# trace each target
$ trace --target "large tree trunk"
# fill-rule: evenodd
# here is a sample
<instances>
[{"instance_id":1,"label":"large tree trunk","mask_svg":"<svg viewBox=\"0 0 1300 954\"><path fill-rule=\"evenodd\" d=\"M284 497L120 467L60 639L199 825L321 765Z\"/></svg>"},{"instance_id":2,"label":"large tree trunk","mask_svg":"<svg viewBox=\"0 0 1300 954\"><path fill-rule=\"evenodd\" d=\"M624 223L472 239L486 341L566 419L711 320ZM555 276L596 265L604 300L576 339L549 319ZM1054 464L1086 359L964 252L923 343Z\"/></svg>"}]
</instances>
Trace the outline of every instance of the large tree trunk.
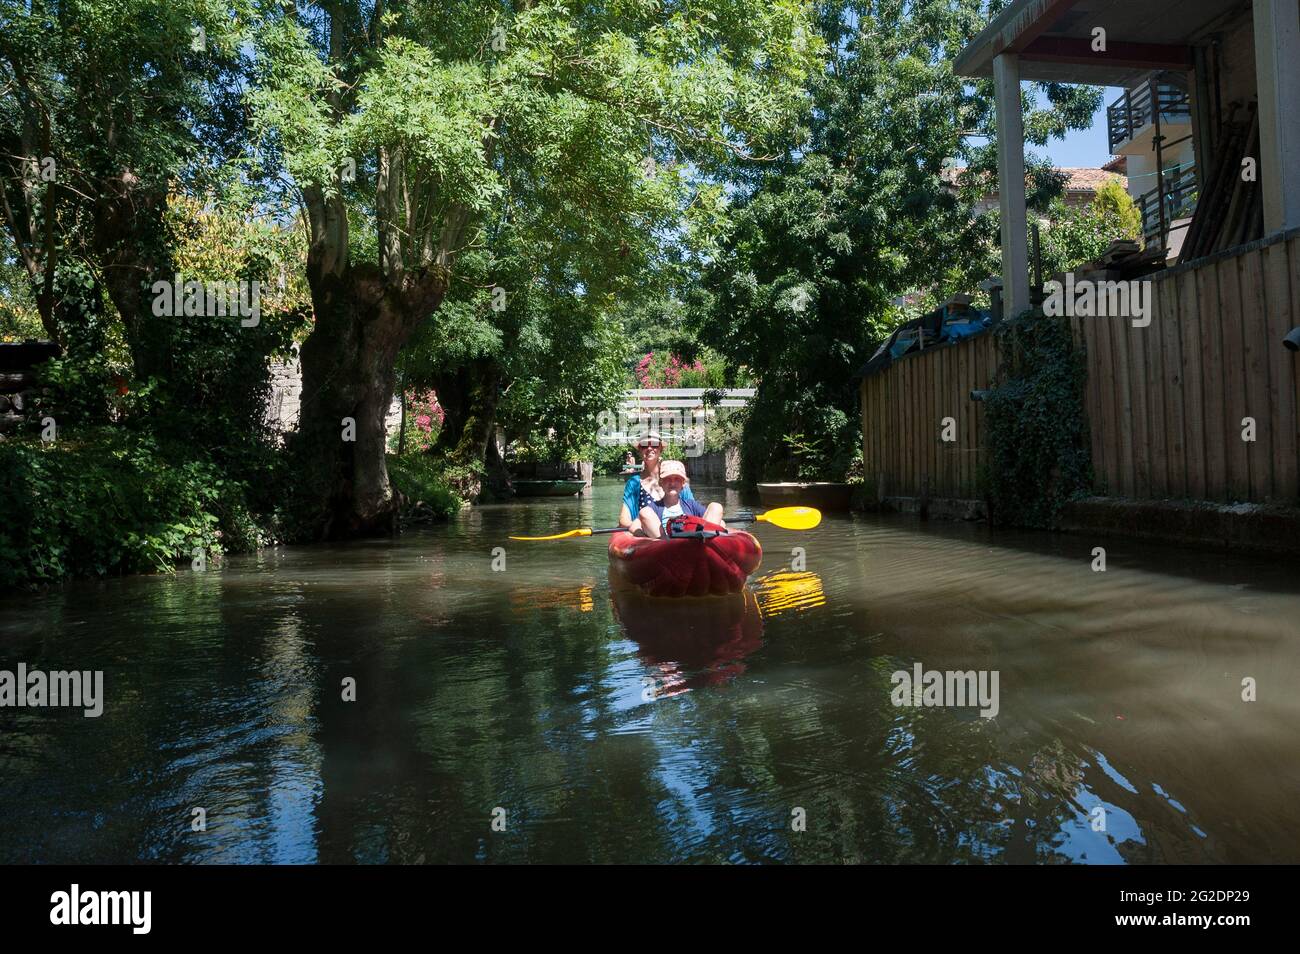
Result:
<instances>
[{"instance_id":1,"label":"large tree trunk","mask_svg":"<svg viewBox=\"0 0 1300 954\"><path fill-rule=\"evenodd\" d=\"M172 257L165 243L164 215L166 207L166 190L160 187L141 189L138 177L128 169L107 178L106 189L95 204L93 226L93 249L102 269L104 288L120 316L136 376L143 379L164 373L169 363L170 340L163 323L153 313L151 284L158 280L173 281Z\"/></svg>"},{"instance_id":2,"label":"large tree trunk","mask_svg":"<svg viewBox=\"0 0 1300 954\"><path fill-rule=\"evenodd\" d=\"M394 527L396 504L386 462L386 434L382 424L393 401L396 356L414 327L400 295L391 294L374 265L356 265L340 277L326 276L312 280L312 301L316 308L316 328L302 345L303 381L302 409L294 442L295 462L311 480L303 488L309 499L308 521L314 536L329 539L390 532Z\"/></svg>"},{"instance_id":3,"label":"large tree trunk","mask_svg":"<svg viewBox=\"0 0 1300 954\"><path fill-rule=\"evenodd\" d=\"M471 364L468 394L468 405L460 435L451 455L455 462L466 464L485 464L486 449L495 423L495 416L500 397L499 384L500 375L497 363L491 359L482 359Z\"/></svg>"},{"instance_id":4,"label":"large tree trunk","mask_svg":"<svg viewBox=\"0 0 1300 954\"><path fill-rule=\"evenodd\" d=\"M494 359L484 358L469 363L451 373L440 376L432 383L446 415L433 452L444 456L453 466L483 470L490 463L487 453L495 422L496 411L500 400L500 366ZM476 498L481 490L481 481L468 475L454 488L466 498Z\"/></svg>"},{"instance_id":5,"label":"large tree trunk","mask_svg":"<svg viewBox=\"0 0 1300 954\"><path fill-rule=\"evenodd\" d=\"M389 532L393 529L398 505L387 475L385 419L394 393L396 356L420 319L435 310L443 295L443 282L413 279L394 289L373 265L350 266L339 276L308 271L317 324L301 348L303 380L300 421L292 446L310 535L326 540Z\"/></svg>"},{"instance_id":6,"label":"large tree trunk","mask_svg":"<svg viewBox=\"0 0 1300 954\"><path fill-rule=\"evenodd\" d=\"M411 232L406 225L417 218L401 150L378 149L375 192L380 264L350 262L347 209L342 192L312 185L303 189L310 236L306 269L317 323L301 350L303 386L299 428L294 441L309 533L319 538L342 538L388 532L394 528L398 508L387 473L384 420L394 392L396 355L418 325L438 309L448 287L452 256L468 220L468 211L454 207L446 212L436 238L428 231ZM331 32L331 46L337 45L339 34Z\"/></svg>"}]
</instances>

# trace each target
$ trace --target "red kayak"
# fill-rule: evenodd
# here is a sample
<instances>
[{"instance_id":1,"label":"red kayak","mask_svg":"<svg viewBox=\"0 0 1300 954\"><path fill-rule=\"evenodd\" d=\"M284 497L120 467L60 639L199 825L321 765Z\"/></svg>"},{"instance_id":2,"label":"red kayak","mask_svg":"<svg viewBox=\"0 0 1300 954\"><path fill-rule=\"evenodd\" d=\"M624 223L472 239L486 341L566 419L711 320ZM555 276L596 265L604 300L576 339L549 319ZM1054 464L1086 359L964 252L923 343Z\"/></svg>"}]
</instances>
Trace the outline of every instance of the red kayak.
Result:
<instances>
[{"instance_id":1,"label":"red kayak","mask_svg":"<svg viewBox=\"0 0 1300 954\"><path fill-rule=\"evenodd\" d=\"M748 576L760 565L762 553L758 540L746 531L733 530L723 535L709 538L652 539L635 536L625 531L611 535L609 550L611 570L619 580L635 585L648 595L660 597L717 596L741 592Z\"/></svg>"}]
</instances>

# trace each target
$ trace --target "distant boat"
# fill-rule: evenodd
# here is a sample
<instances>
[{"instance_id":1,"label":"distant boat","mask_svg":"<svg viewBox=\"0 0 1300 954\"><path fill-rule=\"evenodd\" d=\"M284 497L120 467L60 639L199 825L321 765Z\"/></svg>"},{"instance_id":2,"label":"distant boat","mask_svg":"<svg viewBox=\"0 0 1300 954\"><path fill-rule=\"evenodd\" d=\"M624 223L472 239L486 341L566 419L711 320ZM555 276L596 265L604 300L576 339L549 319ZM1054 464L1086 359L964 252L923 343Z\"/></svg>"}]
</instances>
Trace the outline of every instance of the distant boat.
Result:
<instances>
[{"instance_id":1,"label":"distant boat","mask_svg":"<svg viewBox=\"0 0 1300 954\"><path fill-rule=\"evenodd\" d=\"M516 496L572 496L581 492L587 487L587 481L580 479L558 479L554 480L513 480L513 486Z\"/></svg>"}]
</instances>

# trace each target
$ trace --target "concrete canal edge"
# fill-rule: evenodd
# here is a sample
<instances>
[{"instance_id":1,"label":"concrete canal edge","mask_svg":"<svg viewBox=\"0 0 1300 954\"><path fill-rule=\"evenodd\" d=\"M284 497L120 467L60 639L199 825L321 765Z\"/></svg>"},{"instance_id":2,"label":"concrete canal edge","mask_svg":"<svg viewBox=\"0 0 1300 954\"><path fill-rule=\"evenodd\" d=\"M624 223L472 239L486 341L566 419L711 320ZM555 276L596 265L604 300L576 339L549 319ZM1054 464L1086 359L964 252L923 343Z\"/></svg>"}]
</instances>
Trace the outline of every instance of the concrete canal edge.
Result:
<instances>
[{"instance_id":1,"label":"concrete canal edge","mask_svg":"<svg viewBox=\"0 0 1300 954\"><path fill-rule=\"evenodd\" d=\"M1155 501L1093 496L1069 502L1061 515L1060 532L1146 540L1152 542L1269 555L1300 556L1300 508L1269 504L1244 503L1227 505L1206 502L1167 500ZM900 513L942 520L978 521L987 519L987 505L981 500L909 497L886 497L861 509Z\"/></svg>"},{"instance_id":2,"label":"concrete canal edge","mask_svg":"<svg viewBox=\"0 0 1300 954\"><path fill-rule=\"evenodd\" d=\"M1227 505L1196 501L1153 501L1106 497L1088 497L1068 503L1062 516L1062 531L1073 533L1089 533L1255 553L1300 556L1300 509L1278 505L1246 503Z\"/></svg>"}]
</instances>

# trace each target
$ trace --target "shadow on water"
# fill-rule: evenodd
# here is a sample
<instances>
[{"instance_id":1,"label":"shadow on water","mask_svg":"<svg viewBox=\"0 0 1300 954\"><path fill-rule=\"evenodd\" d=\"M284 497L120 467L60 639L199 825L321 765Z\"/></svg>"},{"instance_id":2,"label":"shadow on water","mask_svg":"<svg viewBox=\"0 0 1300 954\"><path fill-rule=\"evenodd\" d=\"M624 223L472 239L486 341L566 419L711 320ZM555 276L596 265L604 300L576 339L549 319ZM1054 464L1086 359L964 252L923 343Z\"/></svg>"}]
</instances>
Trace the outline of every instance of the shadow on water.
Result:
<instances>
[{"instance_id":1,"label":"shadow on water","mask_svg":"<svg viewBox=\"0 0 1300 954\"><path fill-rule=\"evenodd\" d=\"M879 517L832 517L805 535L760 527L766 560L744 595L703 608L612 591L601 538L513 545L506 536L602 524L617 506L618 485L608 483L591 498L493 505L426 532L346 547L285 548L231 559L212 571L75 584L33 596L0 598L0 668L103 669L106 703L98 720L67 710L0 709L0 861L369 862L528 861L1235 862L1300 860L1299 784L1300 582L1291 564L1072 537L991 533L986 528ZM998 715L982 719L977 709L893 705L895 671L997 670ZM1092 546L1108 549L1107 572L1091 571ZM1258 680L1258 702L1242 702L1242 679ZM192 831L193 809L206 809L207 831Z\"/></svg>"}]
</instances>

